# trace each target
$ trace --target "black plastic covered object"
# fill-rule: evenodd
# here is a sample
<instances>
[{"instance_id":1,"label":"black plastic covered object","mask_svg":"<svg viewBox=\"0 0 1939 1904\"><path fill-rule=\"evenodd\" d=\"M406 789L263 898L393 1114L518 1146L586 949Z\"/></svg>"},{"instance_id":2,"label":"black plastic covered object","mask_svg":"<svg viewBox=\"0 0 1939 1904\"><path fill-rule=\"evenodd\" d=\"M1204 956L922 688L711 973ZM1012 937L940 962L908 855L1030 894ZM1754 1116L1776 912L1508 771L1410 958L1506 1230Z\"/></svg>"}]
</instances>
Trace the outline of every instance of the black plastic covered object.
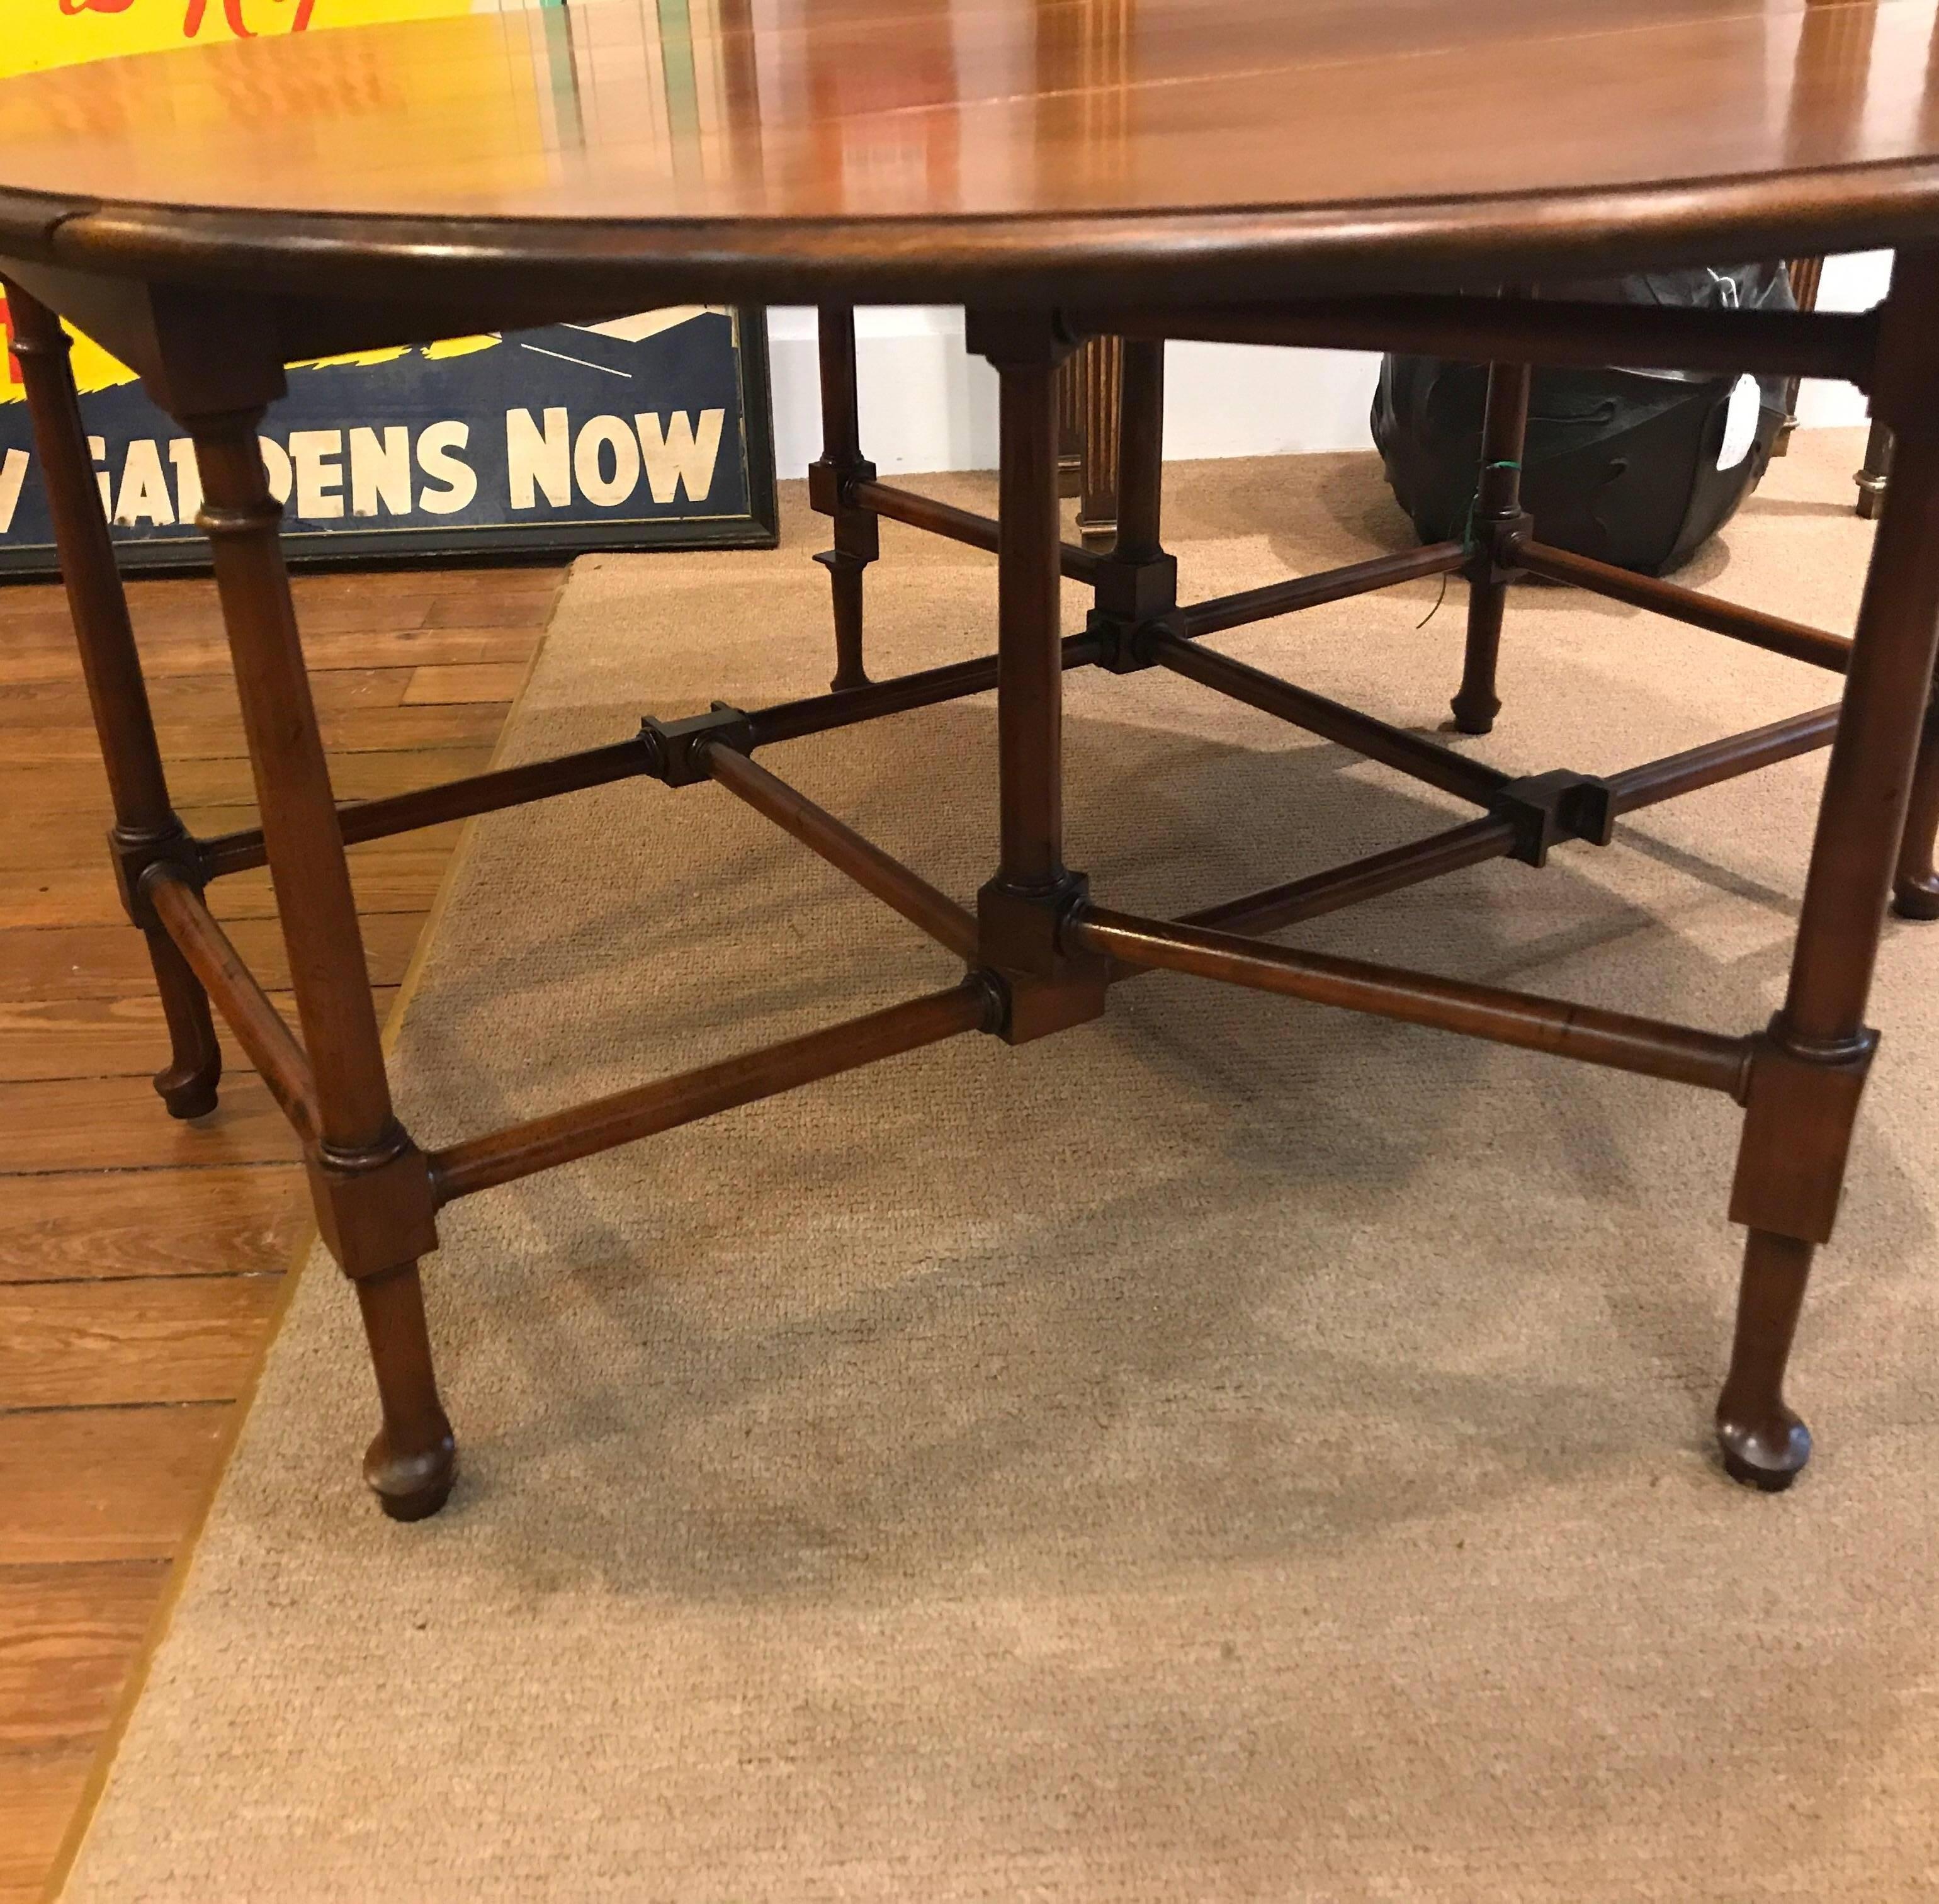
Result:
<instances>
[{"instance_id":1,"label":"black plastic covered object","mask_svg":"<svg viewBox=\"0 0 1939 1904\"><path fill-rule=\"evenodd\" d=\"M1534 370L1522 477L1522 498L1542 542L1642 573L1659 575L1678 568L1727 522L1762 476L1783 417L1783 379L1756 378L1754 423L1750 388L1734 395L1740 378L1715 373L1539 367ZM1424 542L1463 539L1478 480L1487 367L1418 356L1385 358L1371 413L1372 430L1395 495ZM1794 309L1788 275L1779 263L1723 267L1702 267L1546 287L1538 295L1683 307Z\"/></svg>"}]
</instances>

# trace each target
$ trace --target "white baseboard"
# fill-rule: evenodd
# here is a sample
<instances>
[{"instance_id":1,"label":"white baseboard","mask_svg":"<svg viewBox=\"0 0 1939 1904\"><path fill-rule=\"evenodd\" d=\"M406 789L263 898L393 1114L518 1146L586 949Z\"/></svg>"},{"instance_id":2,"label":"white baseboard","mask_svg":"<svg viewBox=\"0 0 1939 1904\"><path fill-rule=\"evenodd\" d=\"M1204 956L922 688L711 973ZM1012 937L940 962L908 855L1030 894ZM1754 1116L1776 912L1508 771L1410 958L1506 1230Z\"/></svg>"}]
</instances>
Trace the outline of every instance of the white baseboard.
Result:
<instances>
[{"instance_id":1,"label":"white baseboard","mask_svg":"<svg viewBox=\"0 0 1939 1904\"><path fill-rule=\"evenodd\" d=\"M1167 349L1165 453L1172 459L1215 458L1370 447L1368 417L1379 360L1365 353L1176 343ZM883 473L993 468L996 461L996 386L994 373L964 350L961 312L945 307L878 306L857 311L857 356L863 447ZM778 468L781 477L799 477L819 451L820 437L815 321L811 309L778 306L769 315ZM1820 292L1820 309L1864 309L1882 297L1889 275L1890 254L1877 251L1828 260ZM1866 417L1864 397L1851 385L1810 380L1801 390L1798 417L1802 427L1859 425Z\"/></svg>"}]
</instances>

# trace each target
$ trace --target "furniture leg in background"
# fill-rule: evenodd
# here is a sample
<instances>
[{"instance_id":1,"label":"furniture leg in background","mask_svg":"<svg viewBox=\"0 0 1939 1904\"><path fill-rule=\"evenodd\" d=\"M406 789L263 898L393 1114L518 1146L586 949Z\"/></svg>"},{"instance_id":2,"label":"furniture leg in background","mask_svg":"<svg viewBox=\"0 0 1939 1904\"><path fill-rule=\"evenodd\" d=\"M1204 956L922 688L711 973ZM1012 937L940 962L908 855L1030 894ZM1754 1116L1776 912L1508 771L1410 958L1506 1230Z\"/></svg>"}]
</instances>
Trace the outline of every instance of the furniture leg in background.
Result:
<instances>
[{"instance_id":1,"label":"furniture leg in background","mask_svg":"<svg viewBox=\"0 0 1939 1904\"><path fill-rule=\"evenodd\" d=\"M1825 260L1820 257L1789 259L1785 266L1796 308L1804 312L1815 309L1820 287ZM1785 379L1783 388L1783 418L1771 451L1773 455L1785 455L1797 423L1797 410L1802 379L1794 374Z\"/></svg>"},{"instance_id":2,"label":"furniture leg in background","mask_svg":"<svg viewBox=\"0 0 1939 1904\"><path fill-rule=\"evenodd\" d=\"M192 840L172 806L126 600L81 416L66 333L56 316L11 282L4 288L42 468L68 605L116 819L108 837L126 909L145 937L170 1040L171 1059L154 1081L170 1115L187 1120L214 1110L222 1065L207 995L156 915L142 884L148 868L163 864L199 891L203 879Z\"/></svg>"},{"instance_id":3,"label":"furniture leg in background","mask_svg":"<svg viewBox=\"0 0 1939 1904\"><path fill-rule=\"evenodd\" d=\"M1119 507L1119 412L1122 376L1122 343L1113 336L1088 338L1060 367L1058 382L1060 422L1059 493L1078 498L1076 525L1083 547L1100 551L1109 549L1118 529Z\"/></svg>"},{"instance_id":4,"label":"furniture leg in background","mask_svg":"<svg viewBox=\"0 0 1939 1904\"><path fill-rule=\"evenodd\" d=\"M1856 507L1858 516L1867 519L1876 519L1882 512L1892 468L1893 445L1892 434L1886 424L1875 416L1871 422L1863 463L1854 479L1858 491Z\"/></svg>"},{"instance_id":5,"label":"furniture leg in background","mask_svg":"<svg viewBox=\"0 0 1939 1904\"><path fill-rule=\"evenodd\" d=\"M1510 558L1514 539L1529 532L1529 519L1520 506L1520 468L1528 413L1531 371L1527 365L1495 363L1489 369L1482 440L1482 458L1469 528L1469 605L1463 679L1451 704L1456 728L1467 734L1488 733L1501 705L1496 692L1496 667L1508 585L1517 571Z\"/></svg>"},{"instance_id":6,"label":"furniture leg in background","mask_svg":"<svg viewBox=\"0 0 1939 1904\"><path fill-rule=\"evenodd\" d=\"M1939 918L1939 868L1935 868L1935 843L1939 843L1939 680L1936 680L1925 709L1902 836L1893 875L1892 909L1901 918L1921 922Z\"/></svg>"},{"instance_id":7,"label":"furniture leg in background","mask_svg":"<svg viewBox=\"0 0 1939 1904\"><path fill-rule=\"evenodd\" d=\"M833 519L835 546L814 558L828 570L831 581L836 661L831 688L840 691L868 685L863 650L864 570L879 554L879 529L874 512L854 505L854 486L875 478L875 466L862 456L860 439L854 307L826 305L817 310L819 371L823 434L823 454L808 469L810 506Z\"/></svg>"},{"instance_id":8,"label":"furniture leg in background","mask_svg":"<svg viewBox=\"0 0 1939 1904\"><path fill-rule=\"evenodd\" d=\"M1861 517L1873 520L1880 515L1891 468L1892 433L1882 421L1873 418L1862 465L1853 477L1858 491L1855 509ZM1797 306L1800 310L1815 309L1821 286L1824 261L1823 258L1789 260L1787 267ZM1794 375L1785 380L1785 418L1773 448L1773 455L1785 455L1797 421L1796 411L1802 379Z\"/></svg>"},{"instance_id":9,"label":"furniture leg in background","mask_svg":"<svg viewBox=\"0 0 1939 1904\"><path fill-rule=\"evenodd\" d=\"M1112 434L1116 446L1117 522L1110 551L1100 557L1093 574L1094 605L1085 631L1100 643L1100 664L1115 672L1131 672L1151 665L1152 642L1178 608L1176 561L1163 547L1161 535L1164 344L1158 340L1113 340L1116 347L1116 413Z\"/></svg>"}]
</instances>

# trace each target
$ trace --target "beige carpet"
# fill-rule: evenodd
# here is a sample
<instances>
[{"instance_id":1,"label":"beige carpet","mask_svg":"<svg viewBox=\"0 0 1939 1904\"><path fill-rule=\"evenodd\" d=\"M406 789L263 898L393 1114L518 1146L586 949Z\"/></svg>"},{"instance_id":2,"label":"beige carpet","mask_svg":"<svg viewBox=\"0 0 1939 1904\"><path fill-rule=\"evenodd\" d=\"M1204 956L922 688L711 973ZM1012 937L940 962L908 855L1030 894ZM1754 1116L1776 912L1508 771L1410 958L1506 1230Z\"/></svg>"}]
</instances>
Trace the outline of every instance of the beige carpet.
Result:
<instances>
[{"instance_id":1,"label":"beige carpet","mask_svg":"<svg viewBox=\"0 0 1939 1904\"><path fill-rule=\"evenodd\" d=\"M382 1522L356 1478L373 1403L348 1292L319 1264L301 1288L68 1894L75 1900L951 1900L1914 1899L1939 1885L1939 1422L1934 1388L1939 928L1892 927L1875 1013L1886 1029L1837 1244L1823 1255L1793 1384L1820 1455L1791 1495L1765 1499L1727 1483L1709 1448L1738 1250L1724 1213L1737 1116L1721 1098L1175 977L1126 988L1103 1022L1021 1051L965 1038L464 1204L431 1272L434 1329L465 1469L450 1509L414 1529ZM638 784L497 818L479 826L398 1046L403 1107L434 1144L948 982L949 961L719 790ZM1566 848L1545 873L1499 864L1300 931L1299 940L1735 1030L1761 1022L1780 989L1822 756L1642 815L1610 851ZM1383 846L1444 822L1438 797L1175 678L1084 673L1070 682L1070 856L1111 902L1180 909ZM514 726L515 758L622 736L635 715L815 690L829 666L816 530L792 504L779 553L582 562ZM1828 699L1812 672L1560 590L1525 589L1511 609L1502 727L1481 751L1516 768L1620 766ZM982 699L773 750L771 764L966 897L992 861L993 708ZM1221 592L1353 558L1402 530L1367 458L1179 468L1171 513L1191 592ZM1801 618L1846 626L1870 532L1849 515L1855 438L1807 435L1694 579ZM1423 729L1444 717L1463 618L1429 583L1222 638L1229 649ZM988 559L890 529L869 584L883 671L986 650L994 587Z\"/></svg>"}]
</instances>

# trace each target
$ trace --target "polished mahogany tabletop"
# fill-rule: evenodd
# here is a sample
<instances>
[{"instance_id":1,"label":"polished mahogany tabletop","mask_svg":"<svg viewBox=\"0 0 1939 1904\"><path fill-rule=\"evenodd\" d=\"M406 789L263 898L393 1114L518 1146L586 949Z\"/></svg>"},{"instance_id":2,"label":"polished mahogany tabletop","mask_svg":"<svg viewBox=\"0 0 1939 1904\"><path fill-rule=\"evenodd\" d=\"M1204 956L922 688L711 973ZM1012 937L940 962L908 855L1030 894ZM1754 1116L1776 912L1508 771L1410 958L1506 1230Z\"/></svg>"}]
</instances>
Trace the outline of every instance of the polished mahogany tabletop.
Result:
<instances>
[{"instance_id":1,"label":"polished mahogany tabletop","mask_svg":"<svg viewBox=\"0 0 1939 1904\"><path fill-rule=\"evenodd\" d=\"M287 258L390 257L424 272L509 257L684 261L720 292L779 295L875 279L887 292L948 279L1027 288L1052 264L1161 296L1177 272L1251 265L1277 282L1405 270L1411 280L1569 258L1578 265L1737 249L1798 251L1939 237L1939 64L1934 0L699 0L675 14L629 0L254 39L31 75L0 84L0 253L59 239L68 258L125 269Z\"/></svg>"}]
</instances>

